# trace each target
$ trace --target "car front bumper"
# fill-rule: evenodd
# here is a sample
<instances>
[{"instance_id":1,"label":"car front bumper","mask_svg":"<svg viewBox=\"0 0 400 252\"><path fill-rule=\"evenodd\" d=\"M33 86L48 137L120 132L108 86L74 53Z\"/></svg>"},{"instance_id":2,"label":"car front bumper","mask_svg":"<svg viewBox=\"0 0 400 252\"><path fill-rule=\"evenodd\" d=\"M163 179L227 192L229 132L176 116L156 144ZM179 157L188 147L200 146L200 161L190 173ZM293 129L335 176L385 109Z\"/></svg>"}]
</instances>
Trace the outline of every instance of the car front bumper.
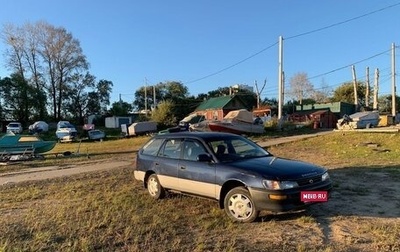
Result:
<instances>
[{"instance_id":1,"label":"car front bumper","mask_svg":"<svg viewBox=\"0 0 400 252\"><path fill-rule=\"evenodd\" d=\"M248 188L251 194L256 207L259 210L266 210L274 212L287 212L287 211L303 209L309 205L318 202L305 202L301 201L301 191L328 191L328 199L332 188L332 182L326 182L324 183L320 183L312 187L300 188L293 189L287 190L270 190L255 188Z\"/></svg>"}]
</instances>

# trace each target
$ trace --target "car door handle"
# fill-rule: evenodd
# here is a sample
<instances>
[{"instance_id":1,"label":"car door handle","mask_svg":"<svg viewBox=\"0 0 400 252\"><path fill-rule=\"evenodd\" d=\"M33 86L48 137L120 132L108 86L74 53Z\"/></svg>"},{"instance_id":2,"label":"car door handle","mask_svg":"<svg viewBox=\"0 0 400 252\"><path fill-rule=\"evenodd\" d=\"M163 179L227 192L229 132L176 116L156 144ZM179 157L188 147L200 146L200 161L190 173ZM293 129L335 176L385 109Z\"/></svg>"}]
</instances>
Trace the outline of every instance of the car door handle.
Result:
<instances>
[{"instance_id":1,"label":"car door handle","mask_svg":"<svg viewBox=\"0 0 400 252\"><path fill-rule=\"evenodd\" d=\"M181 166L180 168L181 170L185 170L187 168L185 166Z\"/></svg>"}]
</instances>

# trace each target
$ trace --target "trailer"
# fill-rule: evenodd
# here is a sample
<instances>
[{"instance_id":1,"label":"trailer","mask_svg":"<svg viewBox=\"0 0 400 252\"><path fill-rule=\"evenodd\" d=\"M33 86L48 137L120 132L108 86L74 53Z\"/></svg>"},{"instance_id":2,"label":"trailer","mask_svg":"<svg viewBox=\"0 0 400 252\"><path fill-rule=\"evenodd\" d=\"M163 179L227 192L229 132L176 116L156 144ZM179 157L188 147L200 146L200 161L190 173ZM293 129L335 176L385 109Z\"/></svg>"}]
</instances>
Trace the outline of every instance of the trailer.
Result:
<instances>
[{"instance_id":1,"label":"trailer","mask_svg":"<svg viewBox=\"0 0 400 252\"><path fill-rule=\"evenodd\" d=\"M131 125L123 124L121 126L121 131L123 136L126 137L142 135L144 135L152 133L157 132L157 123L152 121L147 121L145 122L140 122L132 123Z\"/></svg>"}]
</instances>

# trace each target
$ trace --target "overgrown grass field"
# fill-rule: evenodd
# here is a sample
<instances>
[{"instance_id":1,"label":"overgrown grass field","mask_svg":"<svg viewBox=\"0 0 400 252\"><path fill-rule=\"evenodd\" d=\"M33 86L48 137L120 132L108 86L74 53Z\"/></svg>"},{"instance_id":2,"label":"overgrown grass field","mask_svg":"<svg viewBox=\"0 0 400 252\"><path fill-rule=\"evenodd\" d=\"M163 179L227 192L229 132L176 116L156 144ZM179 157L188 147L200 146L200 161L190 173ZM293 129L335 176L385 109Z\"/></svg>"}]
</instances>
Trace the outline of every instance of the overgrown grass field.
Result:
<instances>
[{"instance_id":1,"label":"overgrown grass field","mask_svg":"<svg viewBox=\"0 0 400 252\"><path fill-rule=\"evenodd\" d=\"M254 223L242 224L230 222L215 201L173 194L161 201L152 200L139 182L134 181L132 167L78 175L36 182L4 185L0 187L0 251L330 251L400 251L400 192L393 190L394 195L387 193L391 185L400 185L400 133L335 133L268 148L275 155L312 162L329 168L335 189L330 202L312 206L306 211L276 215L266 212ZM122 154L134 157L134 153L147 137L80 144L81 155L58 158L48 156L45 160L16 165L17 169L33 169L38 166L71 162L82 162L87 159L86 152L95 159L119 158ZM75 151L78 143L57 145L53 152ZM1 167L2 173L10 167Z\"/></svg>"}]
</instances>

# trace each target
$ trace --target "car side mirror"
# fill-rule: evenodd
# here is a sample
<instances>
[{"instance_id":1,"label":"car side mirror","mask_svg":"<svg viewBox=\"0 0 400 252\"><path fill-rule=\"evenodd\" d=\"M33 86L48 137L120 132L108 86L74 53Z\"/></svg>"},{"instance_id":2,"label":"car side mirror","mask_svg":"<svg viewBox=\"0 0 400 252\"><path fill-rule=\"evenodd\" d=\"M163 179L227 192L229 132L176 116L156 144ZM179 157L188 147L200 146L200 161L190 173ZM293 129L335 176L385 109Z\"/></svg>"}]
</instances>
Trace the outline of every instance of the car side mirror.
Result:
<instances>
[{"instance_id":1,"label":"car side mirror","mask_svg":"<svg viewBox=\"0 0 400 252\"><path fill-rule=\"evenodd\" d=\"M197 160L201 162L211 162L212 160L212 159L211 155L207 154L200 154L199 156L198 154Z\"/></svg>"}]
</instances>

